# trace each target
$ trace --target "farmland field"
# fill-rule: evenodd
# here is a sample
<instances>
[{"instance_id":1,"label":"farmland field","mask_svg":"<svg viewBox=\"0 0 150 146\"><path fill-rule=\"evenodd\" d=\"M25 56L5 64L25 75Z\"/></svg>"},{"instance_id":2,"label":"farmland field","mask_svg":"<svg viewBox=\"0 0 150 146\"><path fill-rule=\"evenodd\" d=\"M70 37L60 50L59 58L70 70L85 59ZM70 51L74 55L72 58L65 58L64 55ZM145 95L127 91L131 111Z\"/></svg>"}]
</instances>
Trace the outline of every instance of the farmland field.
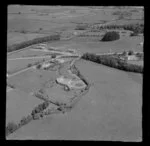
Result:
<instances>
[{"instance_id":1,"label":"farmland field","mask_svg":"<svg viewBox=\"0 0 150 146\"><path fill-rule=\"evenodd\" d=\"M8 60L7 67L7 72L11 74L22 70L29 67L29 64L33 65L32 66L38 62L43 62L41 61L49 59L47 58L36 58L38 59L34 58L35 59L31 58L32 59L28 58L30 59L21 59L17 60L19 59L13 60Z\"/></svg>"},{"instance_id":2,"label":"farmland field","mask_svg":"<svg viewBox=\"0 0 150 146\"><path fill-rule=\"evenodd\" d=\"M9 55L8 58L8 59L19 58L20 56L20 58L24 57L28 57L41 56L45 56L43 55L47 54L47 52L40 50L36 50L36 51L29 49L30 50L25 50L17 52L14 54L14 53Z\"/></svg>"},{"instance_id":3,"label":"farmland field","mask_svg":"<svg viewBox=\"0 0 150 146\"><path fill-rule=\"evenodd\" d=\"M143 45L144 39L143 32L144 16L143 7L91 6L44 6L8 5L7 54L7 85L6 89L7 93L6 98L6 137L8 140L12 139L23 140L27 139L36 140L71 140L126 141L142 141L142 108L143 104L142 97L143 74L136 72L137 66L144 67L143 59L135 61L126 59L126 68L128 64L132 64L134 68L132 72L102 65L102 61L93 56L87 56L88 59L83 59L82 55L89 53L94 53L99 55L123 53L126 58L135 52L143 52ZM114 33L119 37L115 39ZM107 41L102 41L105 36ZM114 35L108 36L109 32ZM106 64L111 63L108 59ZM121 63L117 62L121 67Z\"/></svg>"},{"instance_id":4,"label":"farmland field","mask_svg":"<svg viewBox=\"0 0 150 146\"><path fill-rule=\"evenodd\" d=\"M142 101L140 92L142 87L141 82L137 83L129 78L128 74L105 67L92 64L85 62L78 62L78 66L81 71L90 81L93 84L89 91L87 95L83 96L82 98L75 108L70 112L63 115L51 116L43 120L32 122L20 129L14 134L9 138L17 137L18 139L22 139L29 136L30 137L36 139L40 138L45 139L64 139L83 140L88 139L95 140L99 139L108 140L112 139L113 140L134 140L138 137L141 138L141 109ZM141 79L141 75L137 75L140 79ZM101 75L98 79L97 74ZM96 72L92 72L93 69ZM41 128L35 128L39 126Z\"/></svg>"}]
</instances>

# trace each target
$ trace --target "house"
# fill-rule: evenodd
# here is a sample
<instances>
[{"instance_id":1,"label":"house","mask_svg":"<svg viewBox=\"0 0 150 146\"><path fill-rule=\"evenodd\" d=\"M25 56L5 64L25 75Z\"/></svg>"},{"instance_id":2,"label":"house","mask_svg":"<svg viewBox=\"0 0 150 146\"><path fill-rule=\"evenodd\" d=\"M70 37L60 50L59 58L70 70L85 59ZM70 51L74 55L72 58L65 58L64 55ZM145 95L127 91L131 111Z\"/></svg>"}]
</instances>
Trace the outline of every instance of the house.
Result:
<instances>
[{"instance_id":1,"label":"house","mask_svg":"<svg viewBox=\"0 0 150 146\"><path fill-rule=\"evenodd\" d=\"M123 53L119 55L119 58L122 60L139 60L139 57L135 54L137 53L133 52L132 53L129 51L124 51Z\"/></svg>"},{"instance_id":2,"label":"house","mask_svg":"<svg viewBox=\"0 0 150 146\"><path fill-rule=\"evenodd\" d=\"M129 60L139 60L139 58L135 55L128 55L127 58Z\"/></svg>"},{"instance_id":3,"label":"house","mask_svg":"<svg viewBox=\"0 0 150 146\"><path fill-rule=\"evenodd\" d=\"M49 62L47 63L42 64L42 68L46 68L50 66L51 64Z\"/></svg>"},{"instance_id":4,"label":"house","mask_svg":"<svg viewBox=\"0 0 150 146\"><path fill-rule=\"evenodd\" d=\"M138 45L143 46L143 42L142 42Z\"/></svg>"}]
</instances>

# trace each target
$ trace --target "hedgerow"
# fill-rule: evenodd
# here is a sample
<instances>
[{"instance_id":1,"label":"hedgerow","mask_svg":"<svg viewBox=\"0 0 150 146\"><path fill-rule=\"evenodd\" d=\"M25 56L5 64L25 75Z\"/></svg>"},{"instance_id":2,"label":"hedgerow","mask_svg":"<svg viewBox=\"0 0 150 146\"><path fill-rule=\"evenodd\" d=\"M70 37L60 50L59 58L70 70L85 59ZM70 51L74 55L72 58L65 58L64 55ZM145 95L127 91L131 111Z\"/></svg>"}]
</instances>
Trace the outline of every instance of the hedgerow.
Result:
<instances>
[{"instance_id":1,"label":"hedgerow","mask_svg":"<svg viewBox=\"0 0 150 146\"><path fill-rule=\"evenodd\" d=\"M21 119L19 123L17 123L17 124L13 122L9 122L6 127L6 136L7 136L12 133L16 131L18 129L24 125L28 124L31 120L34 120L39 119L39 118L44 116L43 111L49 106L49 102L46 101L44 102L41 104L40 104L33 109L30 115L29 115L25 117L25 116Z\"/></svg>"},{"instance_id":2,"label":"hedgerow","mask_svg":"<svg viewBox=\"0 0 150 146\"><path fill-rule=\"evenodd\" d=\"M60 35L51 35L53 36L48 36L37 38L23 42L19 43L20 44L15 44L11 46L10 45L7 49L7 52L11 52L17 50L19 50L23 48L28 47L32 45L41 43L45 42L52 41L60 40Z\"/></svg>"},{"instance_id":3,"label":"hedgerow","mask_svg":"<svg viewBox=\"0 0 150 146\"><path fill-rule=\"evenodd\" d=\"M141 33L144 33L144 24L142 23L137 23L135 24L128 24L120 25L122 24L118 25L116 24L102 25L96 25L91 27L91 30L96 31L96 30L99 31L97 30L109 29L107 30L114 29L121 29L131 31L135 34L137 35Z\"/></svg>"},{"instance_id":4,"label":"hedgerow","mask_svg":"<svg viewBox=\"0 0 150 146\"><path fill-rule=\"evenodd\" d=\"M89 53L84 53L86 54L83 54L81 58L87 60L102 64L107 66L115 68L126 71L131 72L139 73L143 73L143 67L138 65L132 64L130 64L124 61L125 60L119 60L121 59L111 56L104 55L102 56L98 55Z\"/></svg>"}]
</instances>

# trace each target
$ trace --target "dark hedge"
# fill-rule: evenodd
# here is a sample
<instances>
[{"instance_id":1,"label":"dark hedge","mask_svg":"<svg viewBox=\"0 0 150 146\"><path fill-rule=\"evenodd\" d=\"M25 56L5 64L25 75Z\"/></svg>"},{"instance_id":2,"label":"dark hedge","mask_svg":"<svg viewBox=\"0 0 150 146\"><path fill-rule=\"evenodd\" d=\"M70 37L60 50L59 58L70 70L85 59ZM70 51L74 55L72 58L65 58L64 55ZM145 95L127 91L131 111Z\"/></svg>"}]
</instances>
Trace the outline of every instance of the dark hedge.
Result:
<instances>
[{"instance_id":1,"label":"dark hedge","mask_svg":"<svg viewBox=\"0 0 150 146\"><path fill-rule=\"evenodd\" d=\"M112 41L120 39L120 36L118 32L112 31L110 32L106 32L106 33L103 37L101 41Z\"/></svg>"},{"instance_id":2,"label":"dark hedge","mask_svg":"<svg viewBox=\"0 0 150 146\"><path fill-rule=\"evenodd\" d=\"M60 40L60 35L53 35L51 36L47 36L33 39L28 41L22 42L18 44L13 44L15 45L10 46L7 48L7 52L10 52L22 49L26 47L28 47L32 45L41 43L51 41L55 41Z\"/></svg>"},{"instance_id":3,"label":"dark hedge","mask_svg":"<svg viewBox=\"0 0 150 146\"><path fill-rule=\"evenodd\" d=\"M87 60L102 64L107 66L115 68L126 71L131 72L139 73L143 73L143 67L138 65L133 64L129 64L126 62L122 60L121 60L118 58L111 56L104 55L102 56L94 54L88 53L84 53L86 54L83 54L81 58Z\"/></svg>"}]
</instances>

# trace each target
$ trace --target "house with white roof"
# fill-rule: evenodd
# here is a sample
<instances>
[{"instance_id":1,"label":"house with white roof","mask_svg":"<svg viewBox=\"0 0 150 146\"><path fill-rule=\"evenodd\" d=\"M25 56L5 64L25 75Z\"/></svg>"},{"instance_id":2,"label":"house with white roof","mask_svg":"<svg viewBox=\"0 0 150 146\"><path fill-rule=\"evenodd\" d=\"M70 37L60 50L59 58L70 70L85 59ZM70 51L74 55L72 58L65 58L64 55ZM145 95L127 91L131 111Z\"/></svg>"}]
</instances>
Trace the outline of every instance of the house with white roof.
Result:
<instances>
[{"instance_id":1,"label":"house with white roof","mask_svg":"<svg viewBox=\"0 0 150 146\"><path fill-rule=\"evenodd\" d=\"M50 66L51 65L48 61L47 63L43 63L42 66L42 68L46 68Z\"/></svg>"}]
</instances>

